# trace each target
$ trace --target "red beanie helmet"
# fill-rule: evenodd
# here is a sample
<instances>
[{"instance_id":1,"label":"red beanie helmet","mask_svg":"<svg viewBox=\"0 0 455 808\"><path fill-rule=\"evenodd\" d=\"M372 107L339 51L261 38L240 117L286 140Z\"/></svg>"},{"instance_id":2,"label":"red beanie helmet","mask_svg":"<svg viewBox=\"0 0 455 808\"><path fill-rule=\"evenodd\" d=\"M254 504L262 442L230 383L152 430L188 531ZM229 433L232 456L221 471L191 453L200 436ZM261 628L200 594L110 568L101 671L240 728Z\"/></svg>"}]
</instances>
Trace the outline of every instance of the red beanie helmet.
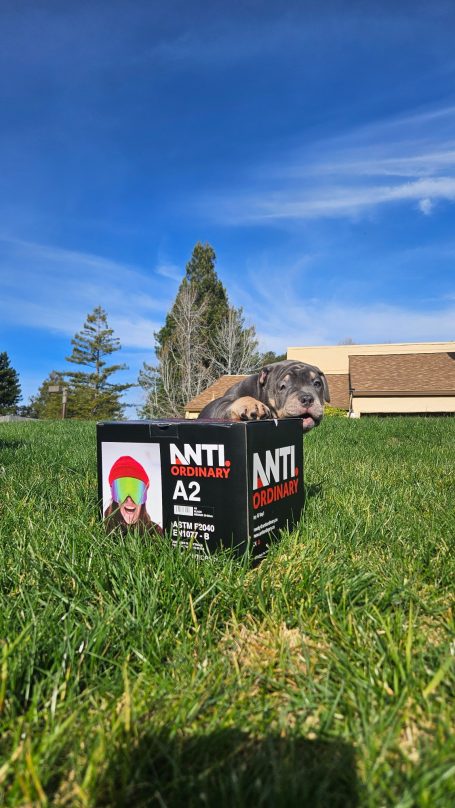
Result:
<instances>
[{"instance_id":1,"label":"red beanie helmet","mask_svg":"<svg viewBox=\"0 0 455 808\"><path fill-rule=\"evenodd\" d=\"M130 456L121 456L116 460L111 469L109 475L109 485L112 485L113 481L122 477L131 477L142 481L148 488L149 484L149 478L143 466Z\"/></svg>"}]
</instances>

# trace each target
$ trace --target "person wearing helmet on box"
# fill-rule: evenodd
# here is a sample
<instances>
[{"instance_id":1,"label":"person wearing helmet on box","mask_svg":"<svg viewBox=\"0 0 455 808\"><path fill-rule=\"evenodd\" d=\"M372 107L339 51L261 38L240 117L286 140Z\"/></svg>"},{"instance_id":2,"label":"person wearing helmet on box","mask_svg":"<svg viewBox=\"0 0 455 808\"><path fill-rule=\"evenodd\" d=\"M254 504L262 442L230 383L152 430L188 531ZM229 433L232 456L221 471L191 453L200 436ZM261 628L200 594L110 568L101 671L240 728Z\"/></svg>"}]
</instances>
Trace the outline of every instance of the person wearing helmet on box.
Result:
<instances>
[{"instance_id":1,"label":"person wearing helmet on box","mask_svg":"<svg viewBox=\"0 0 455 808\"><path fill-rule=\"evenodd\" d=\"M109 529L120 527L124 533L128 528L136 526L143 532L154 531L162 535L163 531L160 526L152 521L146 509L146 504L149 486L149 478L143 466L133 458L129 456L121 456L114 463L110 471L108 479L111 491L112 501L103 514Z\"/></svg>"}]
</instances>

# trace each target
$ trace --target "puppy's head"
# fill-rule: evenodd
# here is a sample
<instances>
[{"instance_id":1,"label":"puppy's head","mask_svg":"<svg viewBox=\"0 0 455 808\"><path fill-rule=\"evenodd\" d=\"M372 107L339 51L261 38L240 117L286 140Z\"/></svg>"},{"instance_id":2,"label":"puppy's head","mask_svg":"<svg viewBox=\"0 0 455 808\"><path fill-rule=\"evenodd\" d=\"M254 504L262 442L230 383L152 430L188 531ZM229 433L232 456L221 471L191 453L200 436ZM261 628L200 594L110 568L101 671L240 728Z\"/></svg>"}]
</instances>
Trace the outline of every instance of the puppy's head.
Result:
<instances>
[{"instance_id":1,"label":"puppy's head","mask_svg":"<svg viewBox=\"0 0 455 808\"><path fill-rule=\"evenodd\" d=\"M263 390L263 394L266 401L278 418L302 418L303 431L308 431L321 422L324 409L324 402L330 402L330 396L327 381L324 374L318 367L290 359L267 366L260 371L258 381Z\"/></svg>"}]
</instances>

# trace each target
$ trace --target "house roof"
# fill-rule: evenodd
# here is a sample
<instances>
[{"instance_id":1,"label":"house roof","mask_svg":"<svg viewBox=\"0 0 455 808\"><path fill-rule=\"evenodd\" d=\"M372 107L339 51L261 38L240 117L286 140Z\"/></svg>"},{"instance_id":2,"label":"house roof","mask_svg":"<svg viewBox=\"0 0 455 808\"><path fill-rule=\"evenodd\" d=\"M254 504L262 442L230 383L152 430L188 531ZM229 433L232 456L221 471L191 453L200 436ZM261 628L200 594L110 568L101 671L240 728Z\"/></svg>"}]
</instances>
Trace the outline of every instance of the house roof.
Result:
<instances>
[{"instance_id":1,"label":"house roof","mask_svg":"<svg viewBox=\"0 0 455 808\"><path fill-rule=\"evenodd\" d=\"M223 375L204 391L188 403L185 408L187 412L201 412L204 407L213 400L222 396L230 387L246 378L246 375Z\"/></svg>"},{"instance_id":2,"label":"house roof","mask_svg":"<svg viewBox=\"0 0 455 808\"><path fill-rule=\"evenodd\" d=\"M326 374L330 395L330 406L343 409L349 409L350 392L349 385L349 374Z\"/></svg>"},{"instance_id":3,"label":"house roof","mask_svg":"<svg viewBox=\"0 0 455 808\"><path fill-rule=\"evenodd\" d=\"M349 372L349 356L354 355L363 356L405 354L421 354L455 352L455 340L445 342L396 343L384 344L359 344L315 346L305 346L288 348L287 355L289 359L300 360L319 367L324 370L325 374L341 374Z\"/></svg>"},{"instance_id":4,"label":"house roof","mask_svg":"<svg viewBox=\"0 0 455 808\"><path fill-rule=\"evenodd\" d=\"M351 390L355 393L412 393L419 394L455 393L455 353L436 353L394 354L370 355L351 355L349 359L350 379Z\"/></svg>"}]
</instances>

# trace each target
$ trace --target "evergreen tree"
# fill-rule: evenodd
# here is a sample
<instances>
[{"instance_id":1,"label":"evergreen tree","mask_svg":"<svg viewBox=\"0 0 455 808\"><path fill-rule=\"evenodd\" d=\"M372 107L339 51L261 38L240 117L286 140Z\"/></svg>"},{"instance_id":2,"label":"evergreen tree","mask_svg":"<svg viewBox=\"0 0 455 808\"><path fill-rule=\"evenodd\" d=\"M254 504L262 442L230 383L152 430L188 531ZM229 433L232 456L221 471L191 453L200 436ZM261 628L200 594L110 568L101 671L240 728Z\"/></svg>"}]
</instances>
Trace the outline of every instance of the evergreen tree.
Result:
<instances>
[{"instance_id":1,"label":"evergreen tree","mask_svg":"<svg viewBox=\"0 0 455 808\"><path fill-rule=\"evenodd\" d=\"M211 366L207 367L207 348L203 331L206 308L205 300L197 304L197 288L185 278L180 287L169 317L172 327L171 336L159 352L159 367L154 367L145 363L139 375L139 383L147 393L147 401L141 412L144 417L155 417L160 416L173 417L181 415L184 411L186 403L201 392L212 379Z\"/></svg>"},{"instance_id":2,"label":"evergreen tree","mask_svg":"<svg viewBox=\"0 0 455 808\"><path fill-rule=\"evenodd\" d=\"M246 326L242 309L230 306L226 291L215 271L215 253L211 245L198 242L195 246L172 307L167 315L163 328L155 334L158 365L144 363L139 375L139 384L146 393L146 401L141 411L142 417L154 417L183 415L186 403L205 389L223 373L238 374L253 372L261 365L261 356L257 349L258 345L254 326Z\"/></svg>"},{"instance_id":3,"label":"evergreen tree","mask_svg":"<svg viewBox=\"0 0 455 808\"><path fill-rule=\"evenodd\" d=\"M218 331L220 324L229 312L227 293L215 270L216 256L212 246L198 242L194 248L171 310L167 314L164 326L155 335L155 348L158 361L157 367L145 362L139 376L139 383L146 392L147 400L140 413L146 417L183 415L186 402L213 381L213 347L210 337Z\"/></svg>"},{"instance_id":4,"label":"evergreen tree","mask_svg":"<svg viewBox=\"0 0 455 808\"><path fill-rule=\"evenodd\" d=\"M216 255L211 245L198 242L195 246L191 257L186 266L185 276L180 286L173 307L166 317L165 326L155 335L156 341L156 352L159 359L162 350L168 348L172 344L178 320L176 316L176 307L178 308L179 295L183 292L184 287L189 284L195 292L195 307L204 306L204 312L200 327L201 332L208 344L210 338L218 329L222 320L228 315L229 307L227 293L215 270ZM205 361L206 366L210 366L210 357L208 354Z\"/></svg>"},{"instance_id":5,"label":"evergreen tree","mask_svg":"<svg viewBox=\"0 0 455 808\"><path fill-rule=\"evenodd\" d=\"M67 361L90 369L63 373L68 380L68 416L87 419L94 418L120 418L123 413L123 407L120 401L121 392L135 385L129 384L115 384L108 380L116 372L127 368L126 364L115 364L107 366L105 358L121 348L119 339L113 336L113 330L108 326L106 312L99 306L88 316L82 330L76 334L72 340L73 350Z\"/></svg>"},{"instance_id":6,"label":"evergreen tree","mask_svg":"<svg viewBox=\"0 0 455 808\"><path fill-rule=\"evenodd\" d=\"M277 355L274 351L268 351L261 355L260 362L260 368L270 364L280 361L287 360L287 353Z\"/></svg>"},{"instance_id":7,"label":"evergreen tree","mask_svg":"<svg viewBox=\"0 0 455 808\"><path fill-rule=\"evenodd\" d=\"M56 420L62 417L62 393L52 393L48 390L50 386L58 386L61 388L64 384L62 373L52 370L48 377L44 380L39 389L37 395L31 398L29 408L29 414L33 417L44 419L51 419ZM67 406L67 416L71 418L71 409Z\"/></svg>"},{"instance_id":8,"label":"evergreen tree","mask_svg":"<svg viewBox=\"0 0 455 808\"><path fill-rule=\"evenodd\" d=\"M18 403L21 398L21 390L18 375L15 369L11 367L7 352L0 352L0 414L15 414Z\"/></svg>"}]
</instances>

